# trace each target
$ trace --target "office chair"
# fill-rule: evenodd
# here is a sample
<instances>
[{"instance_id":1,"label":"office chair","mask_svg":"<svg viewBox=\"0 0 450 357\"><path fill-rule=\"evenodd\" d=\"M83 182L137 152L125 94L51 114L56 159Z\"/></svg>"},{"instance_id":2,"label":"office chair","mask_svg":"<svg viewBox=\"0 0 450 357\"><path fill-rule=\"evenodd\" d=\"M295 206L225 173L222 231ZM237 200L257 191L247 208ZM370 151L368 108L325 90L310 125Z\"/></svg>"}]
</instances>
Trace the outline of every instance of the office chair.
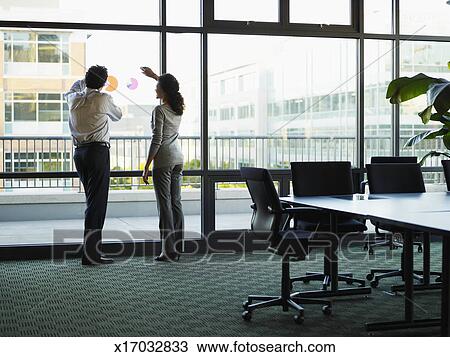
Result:
<instances>
[{"instance_id":1,"label":"office chair","mask_svg":"<svg viewBox=\"0 0 450 357\"><path fill-rule=\"evenodd\" d=\"M389 163L385 164L370 164L366 165L370 192L372 194L409 193L421 193L425 192L425 186L421 170L420 165L416 163ZM371 281L370 285L375 289L378 285L380 280L386 278L399 276L403 278L404 255L402 251L401 260L401 268L396 270L390 269L372 269L366 278ZM425 266L429 267L430 263L430 238L429 234L423 234L423 242L425 250L423 258ZM422 283L429 283L429 279L430 275L436 275L440 277L441 273L433 272L414 271L414 278ZM401 228L391 225L374 222L380 229L399 234L403 233ZM379 275L375 274L382 273Z\"/></svg>"},{"instance_id":2,"label":"office chair","mask_svg":"<svg viewBox=\"0 0 450 357\"><path fill-rule=\"evenodd\" d=\"M364 245L363 249L368 251L369 255L374 255L374 248L379 247L388 247L391 249L397 249L402 247L402 244L394 240L392 234L385 234L380 231L381 227L375 222L371 222L375 227L375 237L368 236ZM413 156L375 156L371 158L371 164L387 164L391 163L395 164L406 163L417 163L417 157ZM365 188L369 180L361 181L360 189L360 193L365 193ZM418 246L418 252L422 253L423 249L422 245L419 241L414 244Z\"/></svg>"},{"instance_id":3,"label":"office chair","mask_svg":"<svg viewBox=\"0 0 450 357\"><path fill-rule=\"evenodd\" d=\"M445 179L446 180L447 190L448 191L450 192L450 160L443 160L441 161L443 166Z\"/></svg>"},{"instance_id":4,"label":"office chair","mask_svg":"<svg viewBox=\"0 0 450 357\"><path fill-rule=\"evenodd\" d=\"M331 303L325 300L301 298L293 295L290 290L290 275L289 271L291 259L304 260L313 243L310 242L311 232L307 232L288 229L290 219L284 220L284 216L290 217L301 209L283 207L280 201L269 171L261 168L241 168L241 176L246 182L254 207L254 215L251 228L247 233L251 236L267 239L269 244L269 251L282 257L281 296L268 296L250 295L243 304L244 310L242 316L244 320L251 321L253 310L274 306L281 306L284 312L292 308L298 312L294 319L296 323L301 324L304 320L304 310L301 304L321 304L323 313L327 315L331 314Z\"/></svg>"},{"instance_id":5,"label":"office chair","mask_svg":"<svg viewBox=\"0 0 450 357\"><path fill-rule=\"evenodd\" d=\"M351 162L291 162L293 194L298 197L305 196L326 196L349 195L353 194L354 190L351 165ZM299 215L294 216L294 228L309 231L320 231L324 232L331 231L329 214L319 209L307 209ZM366 225L360 221L344 215L340 215L337 219L338 235L343 236L349 233L361 233L367 230ZM322 272L307 272L305 276L292 278L290 282L302 281L307 284L310 281L322 281L324 290L329 283L330 277ZM360 279L355 279L351 273L339 273L338 279L349 284L357 283L365 287L365 281Z\"/></svg>"}]
</instances>

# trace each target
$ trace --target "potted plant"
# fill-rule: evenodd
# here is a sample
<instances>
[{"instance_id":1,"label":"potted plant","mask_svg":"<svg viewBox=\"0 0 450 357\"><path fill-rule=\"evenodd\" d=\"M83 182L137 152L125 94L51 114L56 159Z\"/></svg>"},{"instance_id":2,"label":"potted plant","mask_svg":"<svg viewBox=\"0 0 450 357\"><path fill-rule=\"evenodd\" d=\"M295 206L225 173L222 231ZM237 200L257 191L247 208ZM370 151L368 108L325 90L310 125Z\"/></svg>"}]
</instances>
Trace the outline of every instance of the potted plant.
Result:
<instances>
[{"instance_id":1,"label":"potted plant","mask_svg":"<svg viewBox=\"0 0 450 357\"><path fill-rule=\"evenodd\" d=\"M391 104L399 104L410 100L424 94L427 94L427 107L418 114L424 125L434 122L435 123L439 122L443 125L438 129L430 129L423 132L412 137L406 142L405 147L410 147L415 145L424 140L442 138L444 146L450 151L450 81L443 79L430 77L422 73L410 77L403 77L396 79L389 84L387 91L386 98L389 99ZM428 157L444 156L450 158L450 152L431 151L424 156L420 161L421 166Z\"/></svg>"}]
</instances>

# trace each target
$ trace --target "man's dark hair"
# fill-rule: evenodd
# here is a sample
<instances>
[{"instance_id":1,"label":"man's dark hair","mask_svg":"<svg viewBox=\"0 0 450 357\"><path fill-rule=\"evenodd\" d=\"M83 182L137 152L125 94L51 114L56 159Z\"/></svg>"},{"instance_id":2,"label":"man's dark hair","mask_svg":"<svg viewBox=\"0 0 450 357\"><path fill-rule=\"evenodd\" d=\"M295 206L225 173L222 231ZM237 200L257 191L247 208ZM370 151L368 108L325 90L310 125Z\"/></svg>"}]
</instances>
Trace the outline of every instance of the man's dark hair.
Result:
<instances>
[{"instance_id":1,"label":"man's dark hair","mask_svg":"<svg viewBox=\"0 0 450 357\"><path fill-rule=\"evenodd\" d=\"M86 87L88 88L95 89L99 89L103 87L106 83L108 76L108 71L106 67L97 65L89 68L90 69L86 72L85 79Z\"/></svg>"}]
</instances>

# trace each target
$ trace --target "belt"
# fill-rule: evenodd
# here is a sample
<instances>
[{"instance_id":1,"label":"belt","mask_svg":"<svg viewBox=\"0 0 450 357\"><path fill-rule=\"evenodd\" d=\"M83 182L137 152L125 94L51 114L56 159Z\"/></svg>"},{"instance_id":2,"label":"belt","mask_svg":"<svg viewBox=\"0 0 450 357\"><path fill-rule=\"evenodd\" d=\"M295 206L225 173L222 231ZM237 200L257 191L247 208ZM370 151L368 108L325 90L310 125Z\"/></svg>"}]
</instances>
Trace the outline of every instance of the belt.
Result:
<instances>
[{"instance_id":1,"label":"belt","mask_svg":"<svg viewBox=\"0 0 450 357\"><path fill-rule=\"evenodd\" d=\"M80 148L94 146L100 146L107 147L109 150L110 146L110 143L108 142L88 142L84 143L81 143L76 145L76 148Z\"/></svg>"}]
</instances>

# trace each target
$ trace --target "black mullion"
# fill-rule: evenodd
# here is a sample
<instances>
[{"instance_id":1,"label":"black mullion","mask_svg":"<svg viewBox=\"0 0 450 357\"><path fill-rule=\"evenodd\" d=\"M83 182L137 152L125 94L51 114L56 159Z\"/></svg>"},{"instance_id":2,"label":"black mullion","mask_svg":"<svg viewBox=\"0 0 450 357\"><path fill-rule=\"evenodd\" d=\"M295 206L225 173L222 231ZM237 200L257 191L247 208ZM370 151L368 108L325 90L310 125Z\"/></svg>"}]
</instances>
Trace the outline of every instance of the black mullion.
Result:
<instances>
[{"instance_id":1,"label":"black mullion","mask_svg":"<svg viewBox=\"0 0 450 357\"><path fill-rule=\"evenodd\" d=\"M357 87L357 160L356 164L358 168L364 168L365 164L365 110L364 106L365 92L365 66L364 51L365 41L364 36L362 36L358 41L357 56L358 70L358 74L357 78L358 82ZM352 4L354 5L353 12L357 12L358 16L358 27L362 34L364 31L364 6L363 1L359 4L353 1Z\"/></svg>"},{"instance_id":2,"label":"black mullion","mask_svg":"<svg viewBox=\"0 0 450 357\"><path fill-rule=\"evenodd\" d=\"M399 34L400 30L400 25L399 0L393 0L393 26L395 38L394 43L393 59L394 67L394 78L399 78L400 74L400 38ZM394 156L400 156L400 104L395 104L393 109L394 113L393 118L393 152Z\"/></svg>"},{"instance_id":3,"label":"black mullion","mask_svg":"<svg viewBox=\"0 0 450 357\"><path fill-rule=\"evenodd\" d=\"M161 53L160 66L160 72L162 73L166 73L167 71L167 30L166 25L167 13L166 0L160 0L160 20L162 28L162 30L160 34L160 49Z\"/></svg>"},{"instance_id":4,"label":"black mullion","mask_svg":"<svg viewBox=\"0 0 450 357\"><path fill-rule=\"evenodd\" d=\"M208 138L209 134L208 121L208 34L204 31L201 37L201 111L201 168L203 172L202 180L201 199L201 227L202 233L206 236L215 229L215 210L214 183L209 180L209 153ZM214 14L213 10L214 6L213 1L206 0L202 0L202 23L207 24L211 22Z\"/></svg>"},{"instance_id":5,"label":"black mullion","mask_svg":"<svg viewBox=\"0 0 450 357\"><path fill-rule=\"evenodd\" d=\"M62 22L58 22L16 21L0 21L0 27L27 28L59 29L79 30L103 30L126 31L150 31L157 32L162 30L162 26L158 25L139 25L117 24L84 23Z\"/></svg>"},{"instance_id":6,"label":"black mullion","mask_svg":"<svg viewBox=\"0 0 450 357\"><path fill-rule=\"evenodd\" d=\"M283 29L287 29L289 25L290 15L290 0L279 0L279 19L281 26Z\"/></svg>"}]
</instances>

